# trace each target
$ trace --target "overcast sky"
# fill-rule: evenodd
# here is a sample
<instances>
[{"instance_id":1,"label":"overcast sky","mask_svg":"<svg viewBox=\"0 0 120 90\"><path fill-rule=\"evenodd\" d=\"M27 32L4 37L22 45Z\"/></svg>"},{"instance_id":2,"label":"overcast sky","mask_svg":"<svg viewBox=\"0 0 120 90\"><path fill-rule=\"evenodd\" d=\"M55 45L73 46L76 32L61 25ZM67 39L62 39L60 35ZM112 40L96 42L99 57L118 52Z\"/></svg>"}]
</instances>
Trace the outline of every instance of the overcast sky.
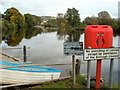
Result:
<instances>
[{"instance_id":1,"label":"overcast sky","mask_svg":"<svg viewBox=\"0 0 120 90\"><path fill-rule=\"evenodd\" d=\"M120 0L0 0L0 10L1 8L0 12L3 13L7 10L6 9L13 7L17 8L22 14L28 13L40 16L57 16L57 13L64 13L66 12L68 8L73 8L73 7L77 9L78 11L79 9L79 13L82 20L83 19L88 16L97 16L97 14L101 11L108 11L110 15L114 18L118 16L118 1Z\"/></svg>"}]
</instances>

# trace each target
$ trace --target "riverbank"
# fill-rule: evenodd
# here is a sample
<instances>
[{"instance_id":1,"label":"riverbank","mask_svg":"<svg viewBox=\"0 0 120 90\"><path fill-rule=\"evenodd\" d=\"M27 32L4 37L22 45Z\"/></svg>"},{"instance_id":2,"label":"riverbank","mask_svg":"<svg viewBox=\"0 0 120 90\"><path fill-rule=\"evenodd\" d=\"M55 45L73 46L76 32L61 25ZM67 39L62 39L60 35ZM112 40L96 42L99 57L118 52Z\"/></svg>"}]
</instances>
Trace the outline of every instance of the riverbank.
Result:
<instances>
[{"instance_id":1,"label":"riverbank","mask_svg":"<svg viewBox=\"0 0 120 90\"><path fill-rule=\"evenodd\" d=\"M71 81L73 81L71 77L63 80L51 82L47 82L42 85L40 85L30 88L31 90L34 89L47 88L86 88L85 83L85 77L83 76L77 76L76 79L76 85L73 85L73 82Z\"/></svg>"}]
</instances>

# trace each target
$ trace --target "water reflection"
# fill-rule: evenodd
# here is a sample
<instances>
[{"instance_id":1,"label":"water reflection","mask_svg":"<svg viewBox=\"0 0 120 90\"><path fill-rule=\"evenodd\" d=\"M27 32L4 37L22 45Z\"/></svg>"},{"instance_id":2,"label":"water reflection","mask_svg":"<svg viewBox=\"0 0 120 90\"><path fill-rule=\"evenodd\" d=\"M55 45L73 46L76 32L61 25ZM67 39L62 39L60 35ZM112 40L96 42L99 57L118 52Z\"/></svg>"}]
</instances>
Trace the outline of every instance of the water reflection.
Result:
<instances>
[{"instance_id":1,"label":"water reflection","mask_svg":"<svg viewBox=\"0 0 120 90\"><path fill-rule=\"evenodd\" d=\"M9 46L15 46L19 45L19 44L22 40L23 38L27 39L31 39L32 37L37 35L38 34L42 33L42 30L39 28L27 28L25 29L20 29L11 31L9 30L3 30L2 33L2 40L6 42L5 43Z\"/></svg>"},{"instance_id":2,"label":"water reflection","mask_svg":"<svg viewBox=\"0 0 120 90\"><path fill-rule=\"evenodd\" d=\"M2 32L5 33L7 33L7 35L3 35L2 39L5 41L6 44L7 42L8 46L15 46L19 44L23 38L24 36L24 32L23 31L25 30L20 29L22 30L18 30L11 32L8 33L4 31Z\"/></svg>"},{"instance_id":3,"label":"water reflection","mask_svg":"<svg viewBox=\"0 0 120 90\"><path fill-rule=\"evenodd\" d=\"M35 36L42 33L43 32L41 28L26 28L25 33L25 39L30 39Z\"/></svg>"},{"instance_id":4,"label":"water reflection","mask_svg":"<svg viewBox=\"0 0 120 90\"><path fill-rule=\"evenodd\" d=\"M57 32L58 38L58 40L64 39L66 42L73 42L71 41L78 42L80 39L80 35L84 32L79 30L75 29L77 30L73 29L69 28L70 29L66 28L58 28Z\"/></svg>"},{"instance_id":5,"label":"water reflection","mask_svg":"<svg viewBox=\"0 0 120 90\"><path fill-rule=\"evenodd\" d=\"M69 28L70 29L66 28L68 29L64 28L53 29L47 28L48 29L44 28L41 28L43 29L39 28L28 27L23 29L17 29L19 30L15 29L11 30L13 31L9 30L3 30L2 33L2 40L6 42L5 43L9 46L13 46L11 47L19 45L22 40L22 39L26 38L24 39L31 39L33 37L39 35L37 34L52 32L57 32L58 41L59 40L64 40L68 42L69 42L73 41L78 42L80 38L80 35L84 32L79 30L74 30L74 29L72 30Z\"/></svg>"}]
</instances>

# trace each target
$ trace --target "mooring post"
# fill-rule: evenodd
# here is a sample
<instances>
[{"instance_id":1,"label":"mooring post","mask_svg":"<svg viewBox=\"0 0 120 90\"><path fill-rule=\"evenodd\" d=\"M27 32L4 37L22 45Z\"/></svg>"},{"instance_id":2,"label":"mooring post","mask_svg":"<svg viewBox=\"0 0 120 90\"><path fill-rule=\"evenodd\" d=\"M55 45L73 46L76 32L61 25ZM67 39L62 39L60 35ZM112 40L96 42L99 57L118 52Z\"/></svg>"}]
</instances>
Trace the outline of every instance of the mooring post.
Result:
<instances>
[{"instance_id":1,"label":"mooring post","mask_svg":"<svg viewBox=\"0 0 120 90\"><path fill-rule=\"evenodd\" d=\"M91 60L88 60L87 63L87 88L90 89L90 72L91 64Z\"/></svg>"},{"instance_id":2,"label":"mooring post","mask_svg":"<svg viewBox=\"0 0 120 90\"><path fill-rule=\"evenodd\" d=\"M76 79L75 68L75 55L72 56L72 60L73 64L72 62L73 66L72 64L73 72L73 85L77 84L76 83Z\"/></svg>"},{"instance_id":3,"label":"mooring post","mask_svg":"<svg viewBox=\"0 0 120 90\"><path fill-rule=\"evenodd\" d=\"M114 59L111 59L110 62L110 66L109 79L109 87L111 90L112 86L112 77L113 73L112 75L113 69Z\"/></svg>"},{"instance_id":4,"label":"mooring post","mask_svg":"<svg viewBox=\"0 0 120 90\"><path fill-rule=\"evenodd\" d=\"M77 59L76 60L76 75L79 75L80 73L81 60Z\"/></svg>"},{"instance_id":5,"label":"mooring post","mask_svg":"<svg viewBox=\"0 0 120 90\"><path fill-rule=\"evenodd\" d=\"M24 44L23 49L23 56L24 54L23 58L24 62L27 62L26 51L26 46Z\"/></svg>"}]
</instances>

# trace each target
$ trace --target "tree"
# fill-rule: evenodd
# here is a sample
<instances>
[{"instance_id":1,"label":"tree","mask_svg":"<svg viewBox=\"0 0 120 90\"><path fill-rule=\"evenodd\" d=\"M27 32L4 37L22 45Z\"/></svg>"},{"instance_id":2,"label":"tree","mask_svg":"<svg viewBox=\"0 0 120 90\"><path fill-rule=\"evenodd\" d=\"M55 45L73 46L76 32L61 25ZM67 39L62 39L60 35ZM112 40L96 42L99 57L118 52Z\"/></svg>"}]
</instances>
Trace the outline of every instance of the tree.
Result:
<instances>
[{"instance_id":1,"label":"tree","mask_svg":"<svg viewBox=\"0 0 120 90\"><path fill-rule=\"evenodd\" d=\"M97 25L98 23L98 18L96 17L86 17L83 22L85 23L83 24L92 25Z\"/></svg>"},{"instance_id":2,"label":"tree","mask_svg":"<svg viewBox=\"0 0 120 90\"><path fill-rule=\"evenodd\" d=\"M98 13L98 18L111 18L110 14L106 11L102 11Z\"/></svg>"},{"instance_id":3,"label":"tree","mask_svg":"<svg viewBox=\"0 0 120 90\"><path fill-rule=\"evenodd\" d=\"M67 23L67 20L65 18L61 17L59 17L58 19L57 17L58 29L58 33L60 31L65 32L65 28Z\"/></svg>"},{"instance_id":4,"label":"tree","mask_svg":"<svg viewBox=\"0 0 120 90\"><path fill-rule=\"evenodd\" d=\"M67 19L68 23L66 24L70 25L73 29L74 27L74 29L79 27L80 23L80 16L78 12L79 11L74 8L70 9L69 7L64 17Z\"/></svg>"},{"instance_id":5,"label":"tree","mask_svg":"<svg viewBox=\"0 0 120 90\"><path fill-rule=\"evenodd\" d=\"M24 14L26 26L29 27L33 27L37 25L40 25L42 21L42 18L38 16L34 15L32 15L28 13L29 14Z\"/></svg>"},{"instance_id":6,"label":"tree","mask_svg":"<svg viewBox=\"0 0 120 90\"><path fill-rule=\"evenodd\" d=\"M29 27L31 27L35 26L35 25L37 22L36 23L31 14L24 14L26 26Z\"/></svg>"},{"instance_id":7,"label":"tree","mask_svg":"<svg viewBox=\"0 0 120 90\"><path fill-rule=\"evenodd\" d=\"M98 13L99 25L111 25L113 22L112 18L111 18L109 13L106 11L102 11Z\"/></svg>"},{"instance_id":8,"label":"tree","mask_svg":"<svg viewBox=\"0 0 120 90\"><path fill-rule=\"evenodd\" d=\"M4 14L4 19L10 22L11 23L15 23L18 29L24 28L24 20L25 22L24 17L16 8L12 7L12 8L7 9Z\"/></svg>"}]
</instances>

